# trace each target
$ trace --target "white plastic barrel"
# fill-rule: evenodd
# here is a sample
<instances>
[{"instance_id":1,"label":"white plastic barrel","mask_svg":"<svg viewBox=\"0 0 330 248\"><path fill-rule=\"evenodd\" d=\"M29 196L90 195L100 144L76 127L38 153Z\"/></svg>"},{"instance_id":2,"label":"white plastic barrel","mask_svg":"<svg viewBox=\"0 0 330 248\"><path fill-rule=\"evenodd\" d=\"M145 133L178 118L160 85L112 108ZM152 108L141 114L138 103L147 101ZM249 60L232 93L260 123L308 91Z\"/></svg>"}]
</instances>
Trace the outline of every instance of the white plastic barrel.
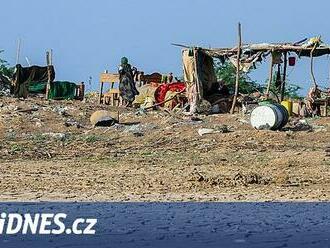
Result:
<instances>
[{"instance_id":1,"label":"white plastic barrel","mask_svg":"<svg viewBox=\"0 0 330 248\"><path fill-rule=\"evenodd\" d=\"M289 114L285 107L279 104L269 103L264 105L256 107L252 112L251 114L250 121L252 126L256 129L261 130L259 129L279 130L283 128L287 123L289 118Z\"/></svg>"}]
</instances>

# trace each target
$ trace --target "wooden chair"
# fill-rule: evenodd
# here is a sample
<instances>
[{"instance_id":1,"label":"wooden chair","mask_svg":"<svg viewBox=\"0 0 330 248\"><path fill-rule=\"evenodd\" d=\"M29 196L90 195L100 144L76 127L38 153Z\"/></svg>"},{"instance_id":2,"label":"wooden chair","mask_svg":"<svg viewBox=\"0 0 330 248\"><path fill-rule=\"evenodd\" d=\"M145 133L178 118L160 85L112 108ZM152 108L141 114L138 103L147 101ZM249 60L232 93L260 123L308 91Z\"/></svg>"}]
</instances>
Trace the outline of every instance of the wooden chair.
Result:
<instances>
[{"instance_id":1,"label":"wooden chair","mask_svg":"<svg viewBox=\"0 0 330 248\"><path fill-rule=\"evenodd\" d=\"M103 73L102 73L100 77L100 84L99 103L101 104L105 104L113 106L121 106L123 102L121 96L120 97L120 92L118 88L114 88L114 84L119 82L119 74ZM110 90L107 92L103 94L103 90L105 82L110 84Z\"/></svg>"},{"instance_id":2,"label":"wooden chair","mask_svg":"<svg viewBox=\"0 0 330 248\"><path fill-rule=\"evenodd\" d=\"M111 88L108 92L104 94L104 104L114 106L121 106L122 104L122 96L121 98L119 89Z\"/></svg>"}]
</instances>

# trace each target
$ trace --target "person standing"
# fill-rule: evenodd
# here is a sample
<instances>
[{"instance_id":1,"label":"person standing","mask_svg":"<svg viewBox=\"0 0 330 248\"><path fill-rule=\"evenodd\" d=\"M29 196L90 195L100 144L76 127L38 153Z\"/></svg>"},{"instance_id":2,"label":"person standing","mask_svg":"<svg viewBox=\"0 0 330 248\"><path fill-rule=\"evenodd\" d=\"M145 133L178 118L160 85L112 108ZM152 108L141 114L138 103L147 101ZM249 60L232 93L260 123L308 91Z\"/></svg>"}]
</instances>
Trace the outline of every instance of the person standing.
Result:
<instances>
[{"instance_id":1,"label":"person standing","mask_svg":"<svg viewBox=\"0 0 330 248\"><path fill-rule=\"evenodd\" d=\"M120 80L119 84L119 88L120 94L122 98L125 102L126 106L132 106L132 102L135 100L135 96L140 94L136 88L134 80L134 67L133 70L131 66L128 62L128 60L125 56L121 59L121 63L118 70L119 74L119 80Z\"/></svg>"},{"instance_id":2,"label":"person standing","mask_svg":"<svg viewBox=\"0 0 330 248\"><path fill-rule=\"evenodd\" d=\"M306 98L306 108L308 112L309 115L313 117L315 116L319 116L321 111L320 110L320 106L314 103L317 98L320 98L321 92L318 88L319 87L315 86L311 88L310 89Z\"/></svg>"}]
</instances>

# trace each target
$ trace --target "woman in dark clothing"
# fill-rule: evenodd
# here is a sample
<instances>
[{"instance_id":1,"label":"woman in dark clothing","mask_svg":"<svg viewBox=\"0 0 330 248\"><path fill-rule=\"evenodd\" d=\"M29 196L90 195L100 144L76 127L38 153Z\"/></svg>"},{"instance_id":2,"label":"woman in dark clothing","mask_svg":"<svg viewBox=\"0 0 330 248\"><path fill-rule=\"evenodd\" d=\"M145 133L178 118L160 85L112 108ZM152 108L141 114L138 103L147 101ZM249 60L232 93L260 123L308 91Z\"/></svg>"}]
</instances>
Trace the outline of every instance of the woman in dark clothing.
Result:
<instances>
[{"instance_id":1,"label":"woman in dark clothing","mask_svg":"<svg viewBox=\"0 0 330 248\"><path fill-rule=\"evenodd\" d=\"M121 60L121 64L119 67L119 80L120 78L119 88L120 94L123 99L126 103L126 104L130 106L135 99L135 96L140 94L139 93L136 88L134 80L134 70L128 62L128 59L124 56Z\"/></svg>"}]
</instances>

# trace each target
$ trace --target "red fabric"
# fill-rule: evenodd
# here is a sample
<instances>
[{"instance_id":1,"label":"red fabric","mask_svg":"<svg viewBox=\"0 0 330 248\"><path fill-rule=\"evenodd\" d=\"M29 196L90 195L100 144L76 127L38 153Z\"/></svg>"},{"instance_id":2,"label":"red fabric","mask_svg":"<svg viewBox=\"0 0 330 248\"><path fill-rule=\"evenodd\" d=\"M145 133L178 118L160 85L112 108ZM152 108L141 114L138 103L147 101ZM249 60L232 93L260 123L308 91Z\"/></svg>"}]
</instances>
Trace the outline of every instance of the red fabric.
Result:
<instances>
[{"instance_id":1,"label":"red fabric","mask_svg":"<svg viewBox=\"0 0 330 248\"><path fill-rule=\"evenodd\" d=\"M186 88L185 83L181 82L174 82L176 83L164 84L160 85L155 92L155 99L157 103L160 103L164 101L165 99L166 93L169 91L177 92L181 92L185 90Z\"/></svg>"}]
</instances>

